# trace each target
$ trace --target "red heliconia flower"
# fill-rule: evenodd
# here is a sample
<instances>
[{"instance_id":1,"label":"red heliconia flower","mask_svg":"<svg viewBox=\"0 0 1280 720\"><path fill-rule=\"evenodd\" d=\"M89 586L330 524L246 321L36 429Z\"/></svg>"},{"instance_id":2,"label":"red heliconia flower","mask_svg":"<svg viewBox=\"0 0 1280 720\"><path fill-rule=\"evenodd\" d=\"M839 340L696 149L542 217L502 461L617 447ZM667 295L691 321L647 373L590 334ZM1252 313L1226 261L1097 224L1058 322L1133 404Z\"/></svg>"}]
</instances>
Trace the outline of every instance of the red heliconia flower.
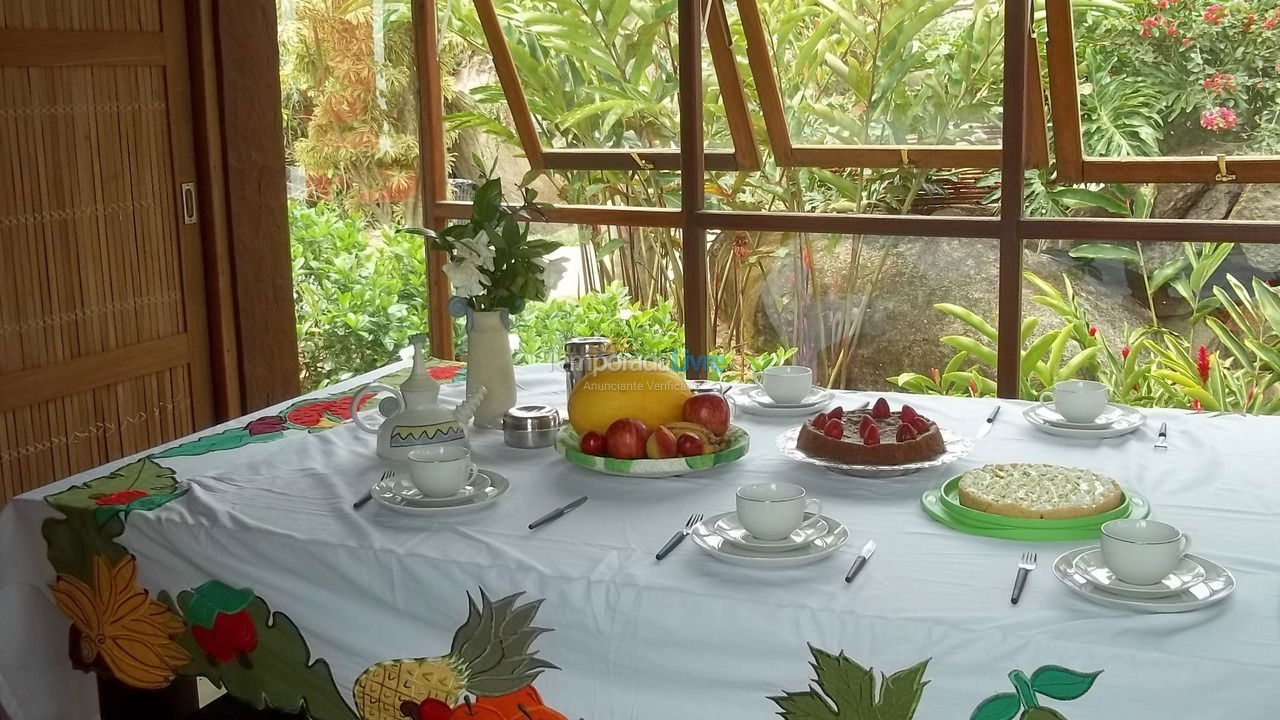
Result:
<instances>
[{"instance_id":1,"label":"red heliconia flower","mask_svg":"<svg viewBox=\"0 0 1280 720\"><path fill-rule=\"evenodd\" d=\"M940 375L939 370L935 367L930 369L930 376L933 382L937 386L941 386Z\"/></svg>"},{"instance_id":2,"label":"red heliconia flower","mask_svg":"<svg viewBox=\"0 0 1280 720\"><path fill-rule=\"evenodd\" d=\"M1217 132L1222 132L1235 127L1239 118L1233 109L1226 107L1217 107L1202 112L1200 124L1205 128Z\"/></svg>"},{"instance_id":3,"label":"red heliconia flower","mask_svg":"<svg viewBox=\"0 0 1280 720\"><path fill-rule=\"evenodd\" d=\"M1191 404L1191 409L1194 411L1202 411L1202 406L1201 401L1197 398L1193 398Z\"/></svg>"},{"instance_id":4,"label":"red heliconia flower","mask_svg":"<svg viewBox=\"0 0 1280 720\"><path fill-rule=\"evenodd\" d=\"M1208 382L1210 371L1210 356L1206 346L1200 345L1197 353L1196 364L1197 370L1203 382Z\"/></svg>"},{"instance_id":5,"label":"red heliconia flower","mask_svg":"<svg viewBox=\"0 0 1280 720\"><path fill-rule=\"evenodd\" d=\"M1121 349L1120 353L1123 360L1127 360L1131 352L1130 346L1124 345Z\"/></svg>"},{"instance_id":6,"label":"red heliconia flower","mask_svg":"<svg viewBox=\"0 0 1280 720\"><path fill-rule=\"evenodd\" d=\"M1098 330L1097 326L1091 325L1088 330L1088 335L1091 337L1096 337Z\"/></svg>"},{"instance_id":7,"label":"red heliconia flower","mask_svg":"<svg viewBox=\"0 0 1280 720\"><path fill-rule=\"evenodd\" d=\"M97 506L126 506L137 500L148 497L148 493L140 490L126 490L118 492L102 495L94 499Z\"/></svg>"}]
</instances>

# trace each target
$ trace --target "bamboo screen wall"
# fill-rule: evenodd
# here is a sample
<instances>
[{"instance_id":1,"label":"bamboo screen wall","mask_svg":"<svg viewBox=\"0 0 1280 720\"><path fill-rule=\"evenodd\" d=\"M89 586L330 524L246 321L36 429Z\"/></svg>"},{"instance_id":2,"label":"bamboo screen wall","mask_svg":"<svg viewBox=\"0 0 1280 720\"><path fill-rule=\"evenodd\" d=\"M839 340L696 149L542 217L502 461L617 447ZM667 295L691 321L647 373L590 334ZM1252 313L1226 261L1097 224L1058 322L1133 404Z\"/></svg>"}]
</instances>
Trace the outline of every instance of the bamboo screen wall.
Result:
<instances>
[{"instance_id":1,"label":"bamboo screen wall","mask_svg":"<svg viewBox=\"0 0 1280 720\"><path fill-rule=\"evenodd\" d=\"M183 223L180 184L194 181L182 0L0 0L0 505L18 493L189 433L211 420L204 293L197 226Z\"/></svg>"}]
</instances>

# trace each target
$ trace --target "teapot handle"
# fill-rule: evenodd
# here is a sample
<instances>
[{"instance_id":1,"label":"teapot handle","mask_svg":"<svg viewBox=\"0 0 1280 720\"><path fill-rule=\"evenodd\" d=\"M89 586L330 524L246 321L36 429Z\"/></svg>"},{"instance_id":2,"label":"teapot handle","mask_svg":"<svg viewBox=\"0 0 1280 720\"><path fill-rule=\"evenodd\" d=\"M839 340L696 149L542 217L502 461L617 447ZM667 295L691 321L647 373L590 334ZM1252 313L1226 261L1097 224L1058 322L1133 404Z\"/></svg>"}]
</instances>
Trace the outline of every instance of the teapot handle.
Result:
<instances>
[{"instance_id":1,"label":"teapot handle","mask_svg":"<svg viewBox=\"0 0 1280 720\"><path fill-rule=\"evenodd\" d=\"M377 434L383 423L372 425L365 422L361 417L359 405L361 398L368 394L383 391L391 393L399 403L401 409L405 408L405 401L400 389L382 383L374 382L365 385L357 389L351 400L350 415L355 425L366 432Z\"/></svg>"}]
</instances>

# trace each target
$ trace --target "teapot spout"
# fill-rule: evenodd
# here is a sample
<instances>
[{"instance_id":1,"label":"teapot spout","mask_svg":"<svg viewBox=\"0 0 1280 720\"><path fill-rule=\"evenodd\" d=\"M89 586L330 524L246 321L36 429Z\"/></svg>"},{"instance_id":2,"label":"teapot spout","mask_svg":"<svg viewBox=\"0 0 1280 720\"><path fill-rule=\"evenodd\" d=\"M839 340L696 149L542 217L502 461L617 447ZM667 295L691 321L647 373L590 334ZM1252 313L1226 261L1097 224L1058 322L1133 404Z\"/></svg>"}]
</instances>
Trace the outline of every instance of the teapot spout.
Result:
<instances>
[{"instance_id":1,"label":"teapot spout","mask_svg":"<svg viewBox=\"0 0 1280 720\"><path fill-rule=\"evenodd\" d=\"M455 418L463 425L471 420L476 410L485 397L487 390L483 387L478 387L470 396L456 407L454 411Z\"/></svg>"}]
</instances>

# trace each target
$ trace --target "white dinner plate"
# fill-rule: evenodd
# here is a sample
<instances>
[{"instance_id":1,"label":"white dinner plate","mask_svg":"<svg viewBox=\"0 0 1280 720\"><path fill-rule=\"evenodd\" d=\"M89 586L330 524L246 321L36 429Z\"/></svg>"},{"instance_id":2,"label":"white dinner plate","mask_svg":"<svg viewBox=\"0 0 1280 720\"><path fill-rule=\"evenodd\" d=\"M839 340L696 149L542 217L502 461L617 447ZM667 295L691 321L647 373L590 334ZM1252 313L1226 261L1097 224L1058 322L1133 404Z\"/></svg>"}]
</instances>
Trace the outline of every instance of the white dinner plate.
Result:
<instances>
[{"instance_id":1,"label":"white dinner plate","mask_svg":"<svg viewBox=\"0 0 1280 720\"><path fill-rule=\"evenodd\" d=\"M487 506L511 489L509 480L498 472L486 469L480 469L472 486L474 491L461 493L457 496L440 500L423 498L413 486L393 478L377 482L371 490L373 498L392 510L416 515L441 515L467 511Z\"/></svg>"},{"instance_id":2,"label":"white dinner plate","mask_svg":"<svg viewBox=\"0 0 1280 720\"><path fill-rule=\"evenodd\" d=\"M814 410L828 402L835 396L831 391L823 388L813 387L804 399L796 403L781 403L773 401L763 388L758 387L747 390L745 394L748 400L763 408L776 409L788 409L797 410L801 409Z\"/></svg>"},{"instance_id":3,"label":"white dinner plate","mask_svg":"<svg viewBox=\"0 0 1280 720\"><path fill-rule=\"evenodd\" d=\"M1077 556L1097 548L1089 546L1065 552L1054 561L1053 570L1055 576L1073 592L1086 600L1109 607L1125 609L1147 613L1176 613L1196 610L1220 601L1229 596L1236 589L1236 582L1231 573L1221 566L1200 556L1188 554L1189 558L1199 564L1205 570L1205 579L1177 593L1165 596L1148 598L1123 596L1105 590L1092 583L1083 575L1074 569Z\"/></svg>"},{"instance_id":4,"label":"white dinner plate","mask_svg":"<svg viewBox=\"0 0 1280 720\"><path fill-rule=\"evenodd\" d=\"M849 537L848 528L827 515L820 516L827 524L827 532L810 543L794 550L782 552L762 552L745 548L735 544L716 532L712 527L729 512L708 518L694 527L690 533L694 543L706 552L720 560L733 564L762 568L781 568L805 565L829 556L846 543Z\"/></svg>"},{"instance_id":5,"label":"white dinner plate","mask_svg":"<svg viewBox=\"0 0 1280 720\"><path fill-rule=\"evenodd\" d=\"M1102 439L1118 437L1134 432L1145 424L1146 418L1144 414L1135 408L1124 406L1109 406L1122 411L1119 417L1109 425L1097 428L1065 427L1049 423L1040 410L1045 405L1039 404L1030 406L1023 411L1023 417L1036 429L1051 435L1083 439Z\"/></svg>"},{"instance_id":6,"label":"white dinner plate","mask_svg":"<svg viewBox=\"0 0 1280 720\"><path fill-rule=\"evenodd\" d=\"M805 521L809 525L803 525L792 532L790 536L782 540L762 540L751 535L742 525L736 512L721 514L711 527L713 531L738 546L753 551L771 553L793 551L811 543L828 533L828 527L825 521L819 516L816 522L808 523L814 517L812 513L806 514Z\"/></svg>"},{"instance_id":7,"label":"white dinner plate","mask_svg":"<svg viewBox=\"0 0 1280 720\"><path fill-rule=\"evenodd\" d=\"M778 435L776 442L778 449L786 456L799 461L825 468L834 472L856 477L877 479L899 477L913 474L929 468L939 467L961 459L973 449L972 441L944 428L940 428L945 445L945 451L939 456L925 461L896 465L855 465L841 463L809 455L796 447L796 443L800 428L797 427Z\"/></svg>"},{"instance_id":8,"label":"white dinner plate","mask_svg":"<svg viewBox=\"0 0 1280 720\"><path fill-rule=\"evenodd\" d=\"M1075 422L1069 421L1057 411L1052 404L1043 402L1031 407L1034 414L1048 424L1057 427L1076 429L1096 430L1108 428L1114 425L1122 419L1128 408L1114 404L1108 404L1105 410L1094 421L1086 422Z\"/></svg>"},{"instance_id":9,"label":"white dinner plate","mask_svg":"<svg viewBox=\"0 0 1280 720\"><path fill-rule=\"evenodd\" d=\"M1104 590L1122 596L1151 598L1172 595L1182 591L1204 580L1206 572L1197 562L1188 556L1184 556L1172 572L1158 583L1151 585L1136 585L1123 581L1116 577L1105 564L1101 548L1095 548L1078 555L1072 569L1091 583Z\"/></svg>"}]
</instances>

